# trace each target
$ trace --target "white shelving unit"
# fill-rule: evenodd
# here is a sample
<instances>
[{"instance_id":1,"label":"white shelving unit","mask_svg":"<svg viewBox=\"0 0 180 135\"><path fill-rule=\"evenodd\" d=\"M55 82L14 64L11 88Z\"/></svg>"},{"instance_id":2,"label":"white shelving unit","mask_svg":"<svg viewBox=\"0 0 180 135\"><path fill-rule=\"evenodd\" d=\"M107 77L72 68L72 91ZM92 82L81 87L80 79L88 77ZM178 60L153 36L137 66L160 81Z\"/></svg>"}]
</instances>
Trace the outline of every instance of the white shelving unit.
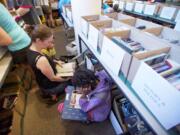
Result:
<instances>
[{"instance_id":1,"label":"white shelving unit","mask_svg":"<svg viewBox=\"0 0 180 135\"><path fill-rule=\"evenodd\" d=\"M154 131L156 134L161 135L167 135L169 134L168 131L165 130L152 114L144 105L139 98L135 95L133 91L129 89L119 77L119 76L113 74L108 66L100 59L100 54L96 51L98 50L93 49L91 44L90 44L85 36L81 33L79 33L79 40L84 42L88 48L95 56L102 65L106 71L107 71L114 81L121 89L124 94L134 106L140 114L149 125ZM81 48L81 44L80 42L80 46Z\"/></svg>"}]
</instances>

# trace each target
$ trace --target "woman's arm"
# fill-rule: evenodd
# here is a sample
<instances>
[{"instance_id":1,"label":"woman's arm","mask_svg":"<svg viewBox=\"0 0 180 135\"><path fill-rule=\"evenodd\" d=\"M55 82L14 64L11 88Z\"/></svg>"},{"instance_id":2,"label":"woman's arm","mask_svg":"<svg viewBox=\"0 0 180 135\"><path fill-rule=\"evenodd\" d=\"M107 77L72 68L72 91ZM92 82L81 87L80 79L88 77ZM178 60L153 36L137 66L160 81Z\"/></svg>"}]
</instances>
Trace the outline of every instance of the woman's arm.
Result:
<instances>
[{"instance_id":1,"label":"woman's arm","mask_svg":"<svg viewBox=\"0 0 180 135\"><path fill-rule=\"evenodd\" d=\"M59 76L55 75L53 70L46 57L42 56L43 57L40 57L36 64L37 67L49 80L59 82L65 81L68 79L64 79Z\"/></svg>"},{"instance_id":2,"label":"woman's arm","mask_svg":"<svg viewBox=\"0 0 180 135\"><path fill-rule=\"evenodd\" d=\"M21 8L21 7L17 9L16 12L19 16L22 16L28 13L30 10L29 8Z\"/></svg>"},{"instance_id":3,"label":"woman's arm","mask_svg":"<svg viewBox=\"0 0 180 135\"><path fill-rule=\"evenodd\" d=\"M0 29L0 45L3 46L7 46L11 44L12 44L12 39L8 34L5 30L4 32L4 28L3 30L1 26Z\"/></svg>"}]
</instances>

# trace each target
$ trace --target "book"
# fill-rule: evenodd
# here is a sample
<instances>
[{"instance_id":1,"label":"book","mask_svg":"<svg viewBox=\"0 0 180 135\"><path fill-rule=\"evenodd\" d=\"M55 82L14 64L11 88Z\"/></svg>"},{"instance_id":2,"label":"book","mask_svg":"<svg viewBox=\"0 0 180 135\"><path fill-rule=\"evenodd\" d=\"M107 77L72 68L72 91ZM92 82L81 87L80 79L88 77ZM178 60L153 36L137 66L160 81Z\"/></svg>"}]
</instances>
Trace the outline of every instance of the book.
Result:
<instances>
[{"instance_id":1,"label":"book","mask_svg":"<svg viewBox=\"0 0 180 135\"><path fill-rule=\"evenodd\" d=\"M88 114L80 109L74 108L73 109L70 105L71 96L74 90L74 87L72 86L68 86L66 89L66 97L64 102L64 106L62 114L62 119L71 120L82 121L86 121L88 120L87 115Z\"/></svg>"},{"instance_id":2,"label":"book","mask_svg":"<svg viewBox=\"0 0 180 135\"><path fill-rule=\"evenodd\" d=\"M71 62L69 63L65 63L60 66L61 65L56 65L57 75L61 76L62 77L70 77L74 75L75 67L75 62Z\"/></svg>"},{"instance_id":3,"label":"book","mask_svg":"<svg viewBox=\"0 0 180 135\"><path fill-rule=\"evenodd\" d=\"M163 62L167 59L168 55L164 53L156 55L143 59L144 62L150 66Z\"/></svg>"},{"instance_id":4,"label":"book","mask_svg":"<svg viewBox=\"0 0 180 135\"><path fill-rule=\"evenodd\" d=\"M137 52L145 50L141 45L140 43L132 40L133 39L127 38L123 38L115 36L111 38L113 39L112 40L122 48L131 54L133 53L137 53Z\"/></svg>"},{"instance_id":5,"label":"book","mask_svg":"<svg viewBox=\"0 0 180 135\"><path fill-rule=\"evenodd\" d=\"M71 96L70 103L70 107L72 108L81 109L79 102L80 98L81 98L82 94L78 94L77 91L73 91Z\"/></svg>"}]
</instances>

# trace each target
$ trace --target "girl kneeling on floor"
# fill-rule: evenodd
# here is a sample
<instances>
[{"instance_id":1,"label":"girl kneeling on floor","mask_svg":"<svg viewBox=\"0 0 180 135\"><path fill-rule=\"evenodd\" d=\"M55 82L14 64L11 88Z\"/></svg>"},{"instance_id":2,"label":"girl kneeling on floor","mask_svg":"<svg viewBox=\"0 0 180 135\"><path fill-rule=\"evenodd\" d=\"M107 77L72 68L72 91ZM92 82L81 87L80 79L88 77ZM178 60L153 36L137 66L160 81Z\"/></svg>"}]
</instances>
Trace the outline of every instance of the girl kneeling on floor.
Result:
<instances>
[{"instance_id":1,"label":"girl kneeling on floor","mask_svg":"<svg viewBox=\"0 0 180 135\"><path fill-rule=\"evenodd\" d=\"M111 87L113 83L113 81L112 80L104 70L98 72L97 71L95 75L91 70L83 69L78 69L74 74L72 81L74 87L77 92L77 93L82 94L82 95L79 100L79 104L81 108L84 112L87 112L88 118L89 121L96 122L104 121L108 116L110 112L111 108ZM63 111L62 104L60 104L58 108L59 112Z\"/></svg>"}]
</instances>

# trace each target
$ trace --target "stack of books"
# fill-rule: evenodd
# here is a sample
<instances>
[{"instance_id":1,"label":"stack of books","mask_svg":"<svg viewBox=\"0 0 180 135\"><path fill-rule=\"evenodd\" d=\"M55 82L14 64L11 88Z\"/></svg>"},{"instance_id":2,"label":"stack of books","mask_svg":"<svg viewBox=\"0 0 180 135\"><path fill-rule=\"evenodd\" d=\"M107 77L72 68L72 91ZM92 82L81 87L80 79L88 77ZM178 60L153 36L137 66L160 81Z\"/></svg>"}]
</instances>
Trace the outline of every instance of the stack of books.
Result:
<instances>
[{"instance_id":1,"label":"stack of books","mask_svg":"<svg viewBox=\"0 0 180 135\"><path fill-rule=\"evenodd\" d=\"M178 69L176 69L171 72L168 73L170 74L166 74L165 76L162 76L176 88L176 89L180 90L180 68Z\"/></svg>"},{"instance_id":2,"label":"stack of books","mask_svg":"<svg viewBox=\"0 0 180 135\"><path fill-rule=\"evenodd\" d=\"M148 65L152 67L152 69L153 69L162 76L177 89L180 90L180 66L174 62L171 61L167 59L168 55L163 53L158 55L157 55L144 59L143 61L148 64Z\"/></svg>"},{"instance_id":3,"label":"stack of books","mask_svg":"<svg viewBox=\"0 0 180 135\"><path fill-rule=\"evenodd\" d=\"M142 47L142 45L138 42L131 40L133 39L127 38L123 38L115 36L111 38L113 39L112 40L119 45L124 49L131 54L134 53L141 51L144 51L145 49L146 48Z\"/></svg>"}]
</instances>

